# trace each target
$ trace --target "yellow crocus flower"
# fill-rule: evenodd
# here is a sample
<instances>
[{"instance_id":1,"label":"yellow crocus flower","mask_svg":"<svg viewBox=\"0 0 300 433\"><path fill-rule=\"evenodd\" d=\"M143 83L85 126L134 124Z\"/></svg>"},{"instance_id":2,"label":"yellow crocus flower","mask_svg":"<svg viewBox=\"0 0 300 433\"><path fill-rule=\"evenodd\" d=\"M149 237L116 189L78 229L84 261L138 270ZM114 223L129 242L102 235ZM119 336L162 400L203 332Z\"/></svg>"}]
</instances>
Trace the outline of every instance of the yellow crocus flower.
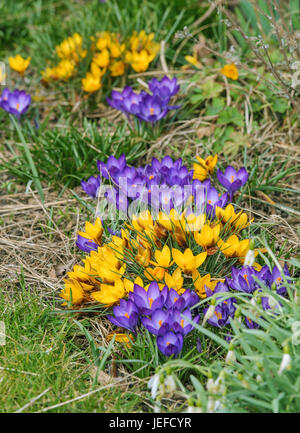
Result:
<instances>
[{"instance_id":1,"label":"yellow crocus flower","mask_svg":"<svg viewBox=\"0 0 300 433\"><path fill-rule=\"evenodd\" d=\"M206 214L196 215L192 213L185 218L186 220L186 231L191 231L193 232L201 230L205 223L206 218Z\"/></svg>"},{"instance_id":2,"label":"yellow crocus flower","mask_svg":"<svg viewBox=\"0 0 300 433\"><path fill-rule=\"evenodd\" d=\"M99 90L102 86L101 80L100 77L97 77L93 74L89 72L87 72L86 76L81 81L83 90L88 93L93 93Z\"/></svg>"},{"instance_id":3,"label":"yellow crocus flower","mask_svg":"<svg viewBox=\"0 0 300 433\"><path fill-rule=\"evenodd\" d=\"M218 242L218 246L222 252L226 257L235 257L244 258L249 248L250 239L247 239L240 241L236 235L232 235L225 242L219 238Z\"/></svg>"},{"instance_id":4,"label":"yellow crocus flower","mask_svg":"<svg viewBox=\"0 0 300 433\"><path fill-rule=\"evenodd\" d=\"M211 280L211 275L209 274L204 275L206 276L201 277L198 271L196 269L192 274L193 281L197 294L202 298L206 298L207 296L205 289L205 286L209 288L213 292L216 286L219 281L225 281L223 280Z\"/></svg>"},{"instance_id":5,"label":"yellow crocus flower","mask_svg":"<svg viewBox=\"0 0 300 433\"><path fill-rule=\"evenodd\" d=\"M209 155L206 159L202 159L201 157L197 156L196 158L198 162L193 164L194 173L193 175L193 179L197 179L201 181L204 181L208 176L208 174L212 174L216 165L218 159L218 155L213 156Z\"/></svg>"},{"instance_id":6,"label":"yellow crocus flower","mask_svg":"<svg viewBox=\"0 0 300 433\"><path fill-rule=\"evenodd\" d=\"M111 341L115 336L115 342L120 342L126 344L127 347L130 348L132 344L131 344L134 340L133 335L131 334L119 333L115 331L110 333L106 336L106 340L109 341Z\"/></svg>"},{"instance_id":7,"label":"yellow crocus flower","mask_svg":"<svg viewBox=\"0 0 300 433\"><path fill-rule=\"evenodd\" d=\"M84 290L81 283L75 280L64 280L65 284L64 290L63 288L60 293L60 297L68 301L73 305L79 305L83 302L84 298ZM65 303L61 305L67 305L67 303Z\"/></svg>"},{"instance_id":8,"label":"yellow crocus flower","mask_svg":"<svg viewBox=\"0 0 300 433\"><path fill-rule=\"evenodd\" d=\"M205 249L216 246L218 240L221 227L220 224L218 224L212 227L207 224L205 224L202 228L200 233L195 231L194 236L196 243Z\"/></svg>"},{"instance_id":9,"label":"yellow crocus flower","mask_svg":"<svg viewBox=\"0 0 300 433\"><path fill-rule=\"evenodd\" d=\"M173 248L172 251L172 255L175 262L182 270L185 274L190 274L202 264L205 260L207 256L207 252L203 252L195 256L194 256L192 252L188 247L183 253L177 249Z\"/></svg>"},{"instance_id":10,"label":"yellow crocus flower","mask_svg":"<svg viewBox=\"0 0 300 433\"><path fill-rule=\"evenodd\" d=\"M169 273L165 273L165 275L164 277L166 285L171 289L171 288L175 290L180 294L184 293L186 289L182 288L184 280L182 276L181 270L180 268L176 268L176 269L171 276Z\"/></svg>"},{"instance_id":11,"label":"yellow crocus flower","mask_svg":"<svg viewBox=\"0 0 300 433\"><path fill-rule=\"evenodd\" d=\"M123 281L119 278L119 279L115 280L113 285L105 284L101 284L101 288L100 291L94 292L90 295L94 300L103 304L107 307L111 306L116 303L127 294L125 290Z\"/></svg>"},{"instance_id":12,"label":"yellow crocus flower","mask_svg":"<svg viewBox=\"0 0 300 433\"><path fill-rule=\"evenodd\" d=\"M88 239L92 239L93 241L99 245L101 245L102 240L103 230L101 219L98 217L96 220L94 225L86 220L85 227L85 232L78 232L79 235Z\"/></svg>"},{"instance_id":13,"label":"yellow crocus flower","mask_svg":"<svg viewBox=\"0 0 300 433\"><path fill-rule=\"evenodd\" d=\"M126 278L123 279L124 287L127 294L133 291L134 289L134 285L136 284L140 286L140 287L144 287L143 281L140 277L136 277L134 281L134 282Z\"/></svg>"},{"instance_id":14,"label":"yellow crocus flower","mask_svg":"<svg viewBox=\"0 0 300 433\"><path fill-rule=\"evenodd\" d=\"M216 215L219 220L225 225L233 226L239 231L247 227L254 220L248 221L248 217L247 214L242 211L236 213L232 204L228 204L225 209L223 209L217 206L216 209Z\"/></svg>"},{"instance_id":15,"label":"yellow crocus flower","mask_svg":"<svg viewBox=\"0 0 300 433\"><path fill-rule=\"evenodd\" d=\"M107 48L111 42L111 36L109 32L101 32L96 42L96 46L99 51L101 51Z\"/></svg>"},{"instance_id":16,"label":"yellow crocus flower","mask_svg":"<svg viewBox=\"0 0 300 433\"><path fill-rule=\"evenodd\" d=\"M111 76L113 76L114 77L123 75L125 72L125 63L121 61L117 61L113 63L112 63L109 68L110 72L111 72Z\"/></svg>"},{"instance_id":17,"label":"yellow crocus flower","mask_svg":"<svg viewBox=\"0 0 300 433\"><path fill-rule=\"evenodd\" d=\"M164 279L164 276L166 272L166 269L159 267L151 268L149 267L145 269L144 274L149 280L153 280L160 281Z\"/></svg>"},{"instance_id":18,"label":"yellow crocus flower","mask_svg":"<svg viewBox=\"0 0 300 433\"><path fill-rule=\"evenodd\" d=\"M156 260L156 262L152 261L149 262L155 266L156 266L164 268L168 268L172 265L173 261L171 261L171 253L169 247L166 245L165 245L162 250L163 251L156 250L154 254L154 256Z\"/></svg>"},{"instance_id":19,"label":"yellow crocus flower","mask_svg":"<svg viewBox=\"0 0 300 433\"><path fill-rule=\"evenodd\" d=\"M8 58L10 68L17 72L21 75L23 76L30 63L31 59L31 57L29 57L26 59L21 56L19 54L15 56L17 57L9 57L9 60Z\"/></svg>"},{"instance_id":20,"label":"yellow crocus flower","mask_svg":"<svg viewBox=\"0 0 300 433\"><path fill-rule=\"evenodd\" d=\"M93 58L93 62L97 64L97 66L101 67L102 68L106 68L109 66L110 60L110 55L108 50L106 49L102 50L102 51L95 54L94 54Z\"/></svg>"},{"instance_id":21,"label":"yellow crocus flower","mask_svg":"<svg viewBox=\"0 0 300 433\"><path fill-rule=\"evenodd\" d=\"M227 64L219 71L225 76L233 80L237 80L238 78L238 70L235 64L233 63L231 64Z\"/></svg>"}]
</instances>

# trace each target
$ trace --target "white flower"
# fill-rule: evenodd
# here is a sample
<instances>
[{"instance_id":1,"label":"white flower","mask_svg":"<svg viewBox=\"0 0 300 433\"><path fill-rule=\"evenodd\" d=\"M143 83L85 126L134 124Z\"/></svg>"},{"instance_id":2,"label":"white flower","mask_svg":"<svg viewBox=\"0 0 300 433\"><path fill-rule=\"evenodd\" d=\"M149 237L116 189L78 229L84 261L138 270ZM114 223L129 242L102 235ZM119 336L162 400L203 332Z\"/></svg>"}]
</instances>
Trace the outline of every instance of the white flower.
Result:
<instances>
[{"instance_id":1,"label":"white flower","mask_svg":"<svg viewBox=\"0 0 300 433\"><path fill-rule=\"evenodd\" d=\"M235 363L236 361L236 356L234 351L233 350L229 350L227 354L225 359L225 363L230 364Z\"/></svg>"},{"instance_id":2,"label":"white flower","mask_svg":"<svg viewBox=\"0 0 300 433\"><path fill-rule=\"evenodd\" d=\"M291 357L288 353L284 353L282 359L279 370L278 371L278 375L279 375L285 370L290 370L291 368Z\"/></svg>"},{"instance_id":3,"label":"white flower","mask_svg":"<svg viewBox=\"0 0 300 433\"><path fill-rule=\"evenodd\" d=\"M151 389L151 393L152 399L155 399L157 394L158 387L160 382L160 378L159 374L155 374L149 381L148 384L148 388Z\"/></svg>"},{"instance_id":4,"label":"white flower","mask_svg":"<svg viewBox=\"0 0 300 433\"><path fill-rule=\"evenodd\" d=\"M190 413L203 413L203 411L201 407L193 406L188 406L187 411L185 412Z\"/></svg>"},{"instance_id":5,"label":"white flower","mask_svg":"<svg viewBox=\"0 0 300 433\"><path fill-rule=\"evenodd\" d=\"M174 379L172 375L167 375L164 382L165 387L165 391L168 393L173 393L176 389L176 384Z\"/></svg>"},{"instance_id":6,"label":"white flower","mask_svg":"<svg viewBox=\"0 0 300 433\"><path fill-rule=\"evenodd\" d=\"M253 266L255 259L254 251L251 249L249 249L245 257L244 266Z\"/></svg>"},{"instance_id":7,"label":"white flower","mask_svg":"<svg viewBox=\"0 0 300 433\"><path fill-rule=\"evenodd\" d=\"M204 326L207 321L208 320L213 317L215 310L215 305L210 305L207 311L206 312L206 313L203 320L202 326Z\"/></svg>"}]
</instances>

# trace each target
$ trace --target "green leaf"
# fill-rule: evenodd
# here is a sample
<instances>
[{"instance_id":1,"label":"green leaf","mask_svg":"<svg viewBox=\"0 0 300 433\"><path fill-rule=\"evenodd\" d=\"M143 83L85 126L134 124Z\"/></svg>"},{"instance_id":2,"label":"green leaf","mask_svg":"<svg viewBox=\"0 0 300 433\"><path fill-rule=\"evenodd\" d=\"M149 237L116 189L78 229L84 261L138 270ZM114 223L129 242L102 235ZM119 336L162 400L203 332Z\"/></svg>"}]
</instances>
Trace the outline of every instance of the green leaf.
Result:
<instances>
[{"instance_id":1,"label":"green leaf","mask_svg":"<svg viewBox=\"0 0 300 433\"><path fill-rule=\"evenodd\" d=\"M210 116L218 114L222 111L225 105L225 100L222 98L214 98L212 104L209 105L206 112L206 115Z\"/></svg>"},{"instance_id":2,"label":"green leaf","mask_svg":"<svg viewBox=\"0 0 300 433\"><path fill-rule=\"evenodd\" d=\"M211 79L207 81L199 87L202 89L203 95L205 99L210 99L218 97L219 95L223 90L223 86L220 84Z\"/></svg>"},{"instance_id":3,"label":"green leaf","mask_svg":"<svg viewBox=\"0 0 300 433\"><path fill-rule=\"evenodd\" d=\"M242 127L244 124L244 120L242 114L234 107L228 107L220 113L220 116L217 122L219 124L227 124L232 123L238 126Z\"/></svg>"},{"instance_id":4,"label":"green leaf","mask_svg":"<svg viewBox=\"0 0 300 433\"><path fill-rule=\"evenodd\" d=\"M277 98L273 101L272 106L275 112L284 113L287 111L289 103L288 100L287 100L283 98Z\"/></svg>"}]
</instances>

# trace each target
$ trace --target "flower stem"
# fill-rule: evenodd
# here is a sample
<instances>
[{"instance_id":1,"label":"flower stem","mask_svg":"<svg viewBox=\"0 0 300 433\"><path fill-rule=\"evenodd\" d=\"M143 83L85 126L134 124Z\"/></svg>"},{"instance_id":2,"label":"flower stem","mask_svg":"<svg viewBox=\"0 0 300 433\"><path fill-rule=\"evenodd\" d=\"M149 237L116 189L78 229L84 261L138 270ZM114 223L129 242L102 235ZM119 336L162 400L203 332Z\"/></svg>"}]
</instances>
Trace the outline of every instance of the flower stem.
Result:
<instances>
[{"instance_id":1,"label":"flower stem","mask_svg":"<svg viewBox=\"0 0 300 433\"><path fill-rule=\"evenodd\" d=\"M17 131L19 138L22 143L24 147L25 152L32 174L33 179L41 200L43 204L44 202L44 195L41 184L36 167L32 158L32 156L21 129L20 126L13 115L10 115L11 120L15 127Z\"/></svg>"}]
</instances>

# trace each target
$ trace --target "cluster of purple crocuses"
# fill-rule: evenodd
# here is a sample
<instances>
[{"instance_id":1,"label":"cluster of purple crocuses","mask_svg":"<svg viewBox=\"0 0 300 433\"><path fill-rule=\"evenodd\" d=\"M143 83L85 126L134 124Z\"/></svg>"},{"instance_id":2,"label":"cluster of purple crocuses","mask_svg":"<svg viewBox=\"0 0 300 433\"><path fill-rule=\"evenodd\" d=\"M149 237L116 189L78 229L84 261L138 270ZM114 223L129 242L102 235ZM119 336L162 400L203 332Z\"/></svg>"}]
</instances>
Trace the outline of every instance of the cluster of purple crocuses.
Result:
<instances>
[{"instance_id":1,"label":"cluster of purple crocuses","mask_svg":"<svg viewBox=\"0 0 300 433\"><path fill-rule=\"evenodd\" d=\"M31 96L24 91L25 90L20 90L16 89L12 92L7 88L5 88L2 93L0 97L0 107L4 109L8 113L12 114L18 118L27 111L30 105L31 101Z\"/></svg>"},{"instance_id":2,"label":"cluster of purple crocuses","mask_svg":"<svg viewBox=\"0 0 300 433\"><path fill-rule=\"evenodd\" d=\"M193 325L199 322L200 317L195 307L192 314L191 308L196 306L200 299L196 293L188 289L181 295L173 289L169 289L166 285L161 291L156 281L152 282L147 290L135 283L133 292L129 293L128 301L121 299L119 305L113 308L113 315L108 315L109 321L118 326L136 332L137 328L140 323L152 334L157 337L157 345L160 351L166 356L177 355L181 352L185 336L194 329ZM225 283L219 282L213 292L205 285L206 294L208 298L215 294L221 294L216 297L216 301L221 300L214 309L213 315L206 321L212 326L222 328L230 323L230 318L234 317L237 306L237 301L234 297L234 292L242 292L251 295L256 291L261 291L263 285L270 289L274 289L278 295L284 296L287 292L280 270L275 266L271 272L267 265L258 271L248 265L239 269L232 267L232 278L227 278ZM270 309L269 296L263 296L262 301L262 306L264 310ZM258 324L246 317L245 322L248 328L259 328ZM284 274L289 277L289 271L285 265ZM209 307L203 309L204 317ZM224 295L228 295L224 301Z\"/></svg>"},{"instance_id":3,"label":"cluster of purple crocuses","mask_svg":"<svg viewBox=\"0 0 300 433\"><path fill-rule=\"evenodd\" d=\"M157 345L159 350L166 356L177 356L181 351L183 346L184 338L193 328L193 324L199 323L200 315L193 316L190 308L199 302L199 296L194 292L187 289L183 294L179 295L174 289L169 289L166 285L161 291L156 281L152 282L147 290L136 284L134 286L134 291L129 293L128 301L120 299L120 305L113 308L114 316L108 316L109 320L114 324L134 332L140 322L149 332L157 337Z\"/></svg>"},{"instance_id":4,"label":"cluster of purple crocuses","mask_svg":"<svg viewBox=\"0 0 300 433\"><path fill-rule=\"evenodd\" d=\"M92 176L86 181L82 180L81 184L84 191L93 198L99 196L99 187L103 186L102 195L118 209L127 214L129 205L133 202L150 207L152 211L163 210L167 212L174 207L180 211L193 196L193 212L198 213L206 212L210 217L214 217L216 205L223 208L227 203L232 190L232 188L229 193L225 192L222 196L212 185L210 179L201 182L197 179L193 179L193 170L189 171L187 167L182 164L182 158L173 161L171 157L167 155L160 162L157 158L152 158L152 163L145 166L135 167L129 166L126 161L126 157L123 153L118 159L113 156L108 157L107 164L101 161L97 161L97 166L100 174L97 176ZM104 186L104 181L109 181L110 185ZM239 175L235 172L235 179ZM232 176L232 172L230 172L230 181ZM227 177L226 170L224 176Z\"/></svg>"},{"instance_id":5,"label":"cluster of purple crocuses","mask_svg":"<svg viewBox=\"0 0 300 433\"><path fill-rule=\"evenodd\" d=\"M209 297L216 293L220 293L220 297L226 293L239 292L247 293L250 297L257 291L259 292L263 290L262 285L269 289L273 288L278 295L284 296L287 291L279 269L275 266L271 272L267 265L262 267L260 271L255 270L252 266L245 266L239 269L232 266L231 278L227 278L225 283L218 283L213 293L209 288L205 287L207 296ZM216 306L214 314L212 318L208 319L209 324L216 327L222 327L228 325L231 317L233 319L236 308L236 298L227 298L226 301L221 302ZM269 296L262 296L262 306L264 310L270 309L269 300ZM256 328L260 326L250 319L246 317L245 320L247 327L252 328ZM283 270L286 277L290 276L287 266L285 266ZM204 314L207 310L207 307L204 311Z\"/></svg>"},{"instance_id":6,"label":"cluster of purple crocuses","mask_svg":"<svg viewBox=\"0 0 300 433\"><path fill-rule=\"evenodd\" d=\"M130 86L125 86L122 92L112 91L111 98L106 98L109 105L116 109L121 111L127 115L134 115L140 120L147 122L154 123L165 117L169 110L178 109L180 106L168 105L172 97L178 93L180 87L177 83L177 78L170 79L166 76L159 80L155 78L148 82L148 87L152 94L142 90L140 93L135 93Z\"/></svg>"}]
</instances>

